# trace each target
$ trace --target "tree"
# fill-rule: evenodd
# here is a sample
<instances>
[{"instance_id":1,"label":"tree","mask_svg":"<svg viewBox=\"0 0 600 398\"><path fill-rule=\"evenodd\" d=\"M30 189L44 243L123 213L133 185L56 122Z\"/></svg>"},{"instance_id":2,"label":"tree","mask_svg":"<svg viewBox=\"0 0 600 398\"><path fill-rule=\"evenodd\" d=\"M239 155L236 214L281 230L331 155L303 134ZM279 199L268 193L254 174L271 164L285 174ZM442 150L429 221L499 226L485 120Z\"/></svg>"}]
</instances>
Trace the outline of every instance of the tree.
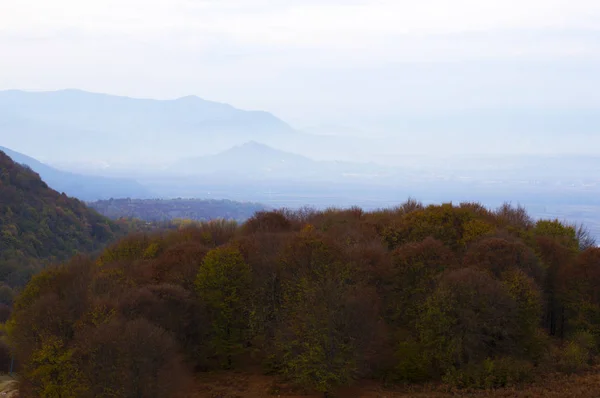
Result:
<instances>
[{"instance_id":1,"label":"tree","mask_svg":"<svg viewBox=\"0 0 600 398\"><path fill-rule=\"evenodd\" d=\"M580 243L578 240L576 228L565 224L556 219L557 220L539 220L535 225L533 232L534 236L539 237L545 237L553 239L561 243L561 244L574 250L578 250Z\"/></svg>"},{"instance_id":2,"label":"tree","mask_svg":"<svg viewBox=\"0 0 600 398\"><path fill-rule=\"evenodd\" d=\"M578 225L573 227L576 229L576 238L579 243L579 247L582 252L588 249L593 248L597 246L597 241L588 227L583 224Z\"/></svg>"},{"instance_id":3,"label":"tree","mask_svg":"<svg viewBox=\"0 0 600 398\"><path fill-rule=\"evenodd\" d=\"M543 314L543 301L542 292L538 284L530 277L526 273L519 269L514 269L507 272L503 275L502 281L512 299L516 302L517 308L514 314L512 314L518 325L518 335L516 339L519 343L518 345L521 349L521 352L515 352L520 356L525 358L537 360L543 353L546 348L545 344L545 340L540 332Z\"/></svg>"},{"instance_id":4,"label":"tree","mask_svg":"<svg viewBox=\"0 0 600 398\"><path fill-rule=\"evenodd\" d=\"M467 266L477 267L489 271L497 278L501 278L503 273L516 269L521 270L539 283L543 282L545 275L545 271L541 262L532 249L521 242L507 239L505 238L491 237L483 239L471 246L465 255L463 262Z\"/></svg>"},{"instance_id":5,"label":"tree","mask_svg":"<svg viewBox=\"0 0 600 398\"><path fill-rule=\"evenodd\" d=\"M133 320L142 318L172 334L190 362L201 367L206 365L207 352L209 348L207 338L209 334L210 325L202 306L194 299L193 294L180 286L169 284L158 284L145 286L125 292L119 299L119 311L126 319Z\"/></svg>"},{"instance_id":6,"label":"tree","mask_svg":"<svg viewBox=\"0 0 600 398\"><path fill-rule=\"evenodd\" d=\"M188 290L193 291L195 288L195 282L198 272L203 260L209 249L196 242L186 241L181 242L176 236L172 238L166 237L167 244L165 249L157 260L151 264L152 272L152 278L155 283L167 283L176 284L183 287ZM168 242L169 239L173 239L172 243Z\"/></svg>"},{"instance_id":7,"label":"tree","mask_svg":"<svg viewBox=\"0 0 600 398\"><path fill-rule=\"evenodd\" d=\"M590 248L580 253L574 261L561 269L557 278L560 282L559 287L559 295L562 299L565 309L565 328L567 333L572 335L578 332L588 332L592 333L600 345L600 293L597 288L600 284L600 248Z\"/></svg>"},{"instance_id":8,"label":"tree","mask_svg":"<svg viewBox=\"0 0 600 398\"><path fill-rule=\"evenodd\" d=\"M189 381L187 371L182 365L179 354L179 348L171 334L142 318L129 321L118 318L114 318L96 326L83 328L79 332L74 343L76 349L74 358L80 371L81 381L85 387L84 393L80 393L77 397L87 398L100 397L145 398L176 397L181 392L186 390Z\"/></svg>"},{"instance_id":9,"label":"tree","mask_svg":"<svg viewBox=\"0 0 600 398\"><path fill-rule=\"evenodd\" d=\"M33 396L44 398L74 398L81 397L86 391L86 387L81 379L82 375L73 358L74 350L66 347L66 343L54 336L43 336L41 341L40 348L35 350L31 358L31 362L27 368L24 375L25 379L24 388L25 396L29 393Z\"/></svg>"},{"instance_id":10,"label":"tree","mask_svg":"<svg viewBox=\"0 0 600 398\"><path fill-rule=\"evenodd\" d=\"M233 363L233 357L243 352L248 336L250 309L250 290L252 278L251 270L238 249L230 246L222 246L208 252L199 269L196 280L196 289L201 305L205 306L212 327L211 344L215 355L226 368L231 368Z\"/></svg>"},{"instance_id":11,"label":"tree","mask_svg":"<svg viewBox=\"0 0 600 398\"><path fill-rule=\"evenodd\" d=\"M444 276L435 292L428 300L417 324L417 328L424 351L424 356L431 364L433 370L439 374L447 372L453 368L457 368L486 359L514 353L517 346L521 330L514 316L518 305L503 284L493 279L489 273L476 269L466 268L448 272Z\"/></svg>"},{"instance_id":12,"label":"tree","mask_svg":"<svg viewBox=\"0 0 600 398\"><path fill-rule=\"evenodd\" d=\"M284 248L288 243L288 233L257 232L250 235L242 237L235 242L252 270L252 313L250 327L253 355L257 358L264 358L265 367L269 366L269 359L273 359L274 351L274 338L281 321L281 313L283 299L282 278L282 267L279 259Z\"/></svg>"},{"instance_id":13,"label":"tree","mask_svg":"<svg viewBox=\"0 0 600 398\"><path fill-rule=\"evenodd\" d=\"M542 235L535 238L536 249L546 268L546 278L543 286L545 302L545 306L544 325L549 335L561 337L561 339L565 337L565 309L560 292L561 286L565 281L563 277L566 271L575 259L578 251L577 245L573 242L569 245L570 238L565 243L565 239ZM556 226L556 224L552 223L549 225Z\"/></svg>"},{"instance_id":14,"label":"tree","mask_svg":"<svg viewBox=\"0 0 600 398\"><path fill-rule=\"evenodd\" d=\"M481 209L475 205L456 207L449 203L445 203L439 206L432 205L403 214L401 220L395 225L383 229L382 234L389 247L393 249L405 243L422 241L428 237L432 237L440 241L445 245L456 251L460 251L470 242L492 231L493 227L487 221L473 222L481 216ZM486 216L491 218L491 214Z\"/></svg>"},{"instance_id":15,"label":"tree","mask_svg":"<svg viewBox=\"0 0 600 398\"><path fill-rule=\"evenodd\" d=\"M378 299L376 293L355 280L352 264L344 256L339 247L309 227L296 237L285 252L282 259L286 275L284 285L283 319L278 333L277 342L283 373L298 385L323 392L326 397L335 387L349 383L368 367L379 338L378 311Z\"/></svg>"},{"instance_id":16,"label":"tree","mask_svg":"<svg viewBox=\"0 0 600 398\"><path fill-rule=\"evenodd\" d=\"M279 232L288 231L292 228L292 224L282 211L262 211L257 213L245 222L242 229L245 234L254 234L258 232Z\"/></svg>"},{"instance_id":17,"label":"tree","mask_svg":"<svg viewBox=\"0 0 600 398\"><path fill-rule=\"evenodd\" d=\"M453 253L439 241L432 238L428 238L421 242L404 244L392 253L393 267L393 273L388 280L390 290L386 293L386 301L388 308L387 316L395 326L412 327L420 312L424 303L433 291L438 277L444 270L455 267L457 261Z\"/></svg>"}]
</instances>

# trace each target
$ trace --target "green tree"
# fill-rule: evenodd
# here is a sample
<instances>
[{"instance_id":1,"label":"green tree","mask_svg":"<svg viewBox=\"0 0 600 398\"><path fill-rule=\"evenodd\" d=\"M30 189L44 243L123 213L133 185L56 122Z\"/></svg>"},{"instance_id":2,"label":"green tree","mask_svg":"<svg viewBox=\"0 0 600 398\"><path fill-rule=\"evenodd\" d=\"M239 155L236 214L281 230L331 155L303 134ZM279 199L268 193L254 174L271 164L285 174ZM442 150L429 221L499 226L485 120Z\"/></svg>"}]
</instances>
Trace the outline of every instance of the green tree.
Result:
<instances>
[{"instance_id":1,"label":"green tree","mask_svg":"<svg viewBox=\"0 0 600 398\"><path fill-rule=\"evenodd\" d=\"M252 278L251 269L237 248L229 246L215 248L208 252L201 265L196 278L196 290L201 304L206 307L213 331L211 344L215 354L226 368L231 368L234 356L243 352L248 336L250 309L250 290Z\"/></svg>"},{"instance_id":2,"label":"green tree","mask_svg":"<svg viewBox=\"0 0 600 398\"><path fill-rule=\"evenodd\" d=\"M42 339L39 349L35 351L28 366L24 369L27 389L31 391L35 396L43 398L75 398L80 397L85 390L85 386L81 382L81 373L73 359L73 350L66 347L64 342L54 336L45 336Z\"/></svg>"},{"instance_id":3,"label":"green tree","mask_svg":"<svg viewBox=\"0 0 600 398\"><path fill-rule=\"evenodd\" d=\"M509 294L517 304L517 309L513 315L518 325L518 333L517 340L522 350L521 352L517 352L520 356L531 359L538 359L542 355L546 348L546 340L540 330L542 322L543 312L543 300L541 290L534 280L521 270L515 269L504 274L502 283L506 286Z\"/></svg>"},{"instance_id":4,"label":"green tree","mask_svg":"<svg viewBox=\"0 0 600 398\"><path fill-rule=\"evenodd\" d=\"M412 326L422 308L423 304L433 291L439 275L446 269L455 266L456 260L453 253L439 241L432 238L428 238L421 242L404 244L392 253L393 265L393 272L388 279L390 289L386 295L386 303L388 307L388 318L397 326Z\"/></svg>"},{"instance_id":5,"label":"green tree","mask_svg":"<svg viewBox=\"0 0 600 398\"><path fill-rule=\"evenodd\" d=\"M468 268L449 272L445 274L438 287L426 304L417 325L425 356L437 372L443 374L454 368L459 368L469 363L478 362L485 359L514 353L521 331L514 317L518 305L502 283L493 279L487 272Z\"/></svg>"},{"instance_id":6,"label":"green tree","mask_svg":"<svg viewBox=\"0 0 600 398\"><path fill-rule=\"evenodd\" d=\"M578 332L586 331L594 335L597 341L600 342L600 293L598 289L600 282L600 248L590 248L580 253L574 261L563 268L558 276L560 282L559 289L559 294L565 307L564 312L566 330L567 334L574 334Z\"/></svg>"},{"instance_id":7,"label":"green tree","mask_svg":"<svg viewBox=\"0 0 600 398\"><path fill-rule=\"evenodd\" d=\"M283 372L298 385L323 392L326 397L335 387L348 384L366 368L379 338L378 312L378 299L375 292L355 281L354 268L339 246L309 228L296 237L283 255L283 266L287 274L284 289L283 318L277 340Z\"/></svg>"}]
</instances>

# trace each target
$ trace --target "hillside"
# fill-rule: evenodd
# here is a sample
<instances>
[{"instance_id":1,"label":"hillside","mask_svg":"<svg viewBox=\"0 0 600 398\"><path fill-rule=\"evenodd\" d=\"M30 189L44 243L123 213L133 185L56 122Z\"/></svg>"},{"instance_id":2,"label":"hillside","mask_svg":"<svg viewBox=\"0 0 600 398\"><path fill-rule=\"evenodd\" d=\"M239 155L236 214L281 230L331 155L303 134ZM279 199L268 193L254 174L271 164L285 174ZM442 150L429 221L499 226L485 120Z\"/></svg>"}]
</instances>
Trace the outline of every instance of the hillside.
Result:
<instances>
[{"instance_id":1,"label":"hillside","mask_svg":"<svg viewBox=\"0 0 600 398\"><path fill-rule=\"evenodd\" d=\"M0 146L0 150L13 159L17 163L26 165L39 175L48 185L59 192L63 192L70 196L86 201L123 197L128 197L143 198L152 196L149 190L133 179L106 177L87 175L83 175L59 170L21 153L16 152L4 147Z\"/></svg>"},{"instance_id":2,"label":"hillside","mask_svg":"<svg viewBox=\"0 0 600 398\"><path fill-rule=\"evenodd\" d=\"M230 105L208 101L192 96L171 100L140 99L85 92L77 90L66 90L51 92L28 92L11 90L0 92L0 125L5 133L3 145L35 155L62 161L125 161L133 163L147 159L177 158L207 153L252 139L264 139L274 136L293 134L295 130L268 112L239 110Z\"/></svg>"},{"instance_id":3,"label":"hillside","mask_svg":"<svg viewBox=\"0 0 600 398\"><path fill-rule=\"evenodd\" d=\"M265 206L254 203L245 203L226 200L177 199L166 200L154 199L143 200L135 199L113 199L91 202L87 205L105 216L113 219L126 218L136 218L144 221L153 222L169 221L175 219L185 219L199 221L207 221L215 219L221 219L243 221L253 216L255 212L266 210Z\"/></svg>"},{"instance_id":4,"label":"hillside","mask_svg":"<svg viewBox=\"0 0 600 398\"><path fill-rule=\"evenodd\" d=\"M93 258L76 258L64 266L48 269L33 279L16 302L9 335L22 369L21 396L34 397L51 390L58 396L96 397L112 390L124 397L300 396L303 392L323 396L404 396L383 392L382 385L443 397L443 391L458 393L501 388L505 396L516 396L515 389L537 380L561 379L566 383L559 396L589 396L598 378L580 379L561 375L597 370L600 349L600 299L596 291L600 281L600 251L585 233L555 220L532 220L523 208L505 205L493 211L475 203L429 205L410 200L397 208L370 212L359 209L260 212L241 225L220 221L182 226L175 230L129 236ZM545 395L546 387L534 384L523 396Z\"/></svg>"},{"instance_id":5,"label":"hillside","mask_svg":"<svg viewBox=\"0 0 600 398\"><path fill-rule=\"evenodd\" d=\"M24 284L41 265L53 262L65 260L80 252L91 252L99 249L117 236L118 227L96 212L87 208L84 203L53 190L32 170L15 162L0 150L0 281L14 287Z\"/></svg>"}]
</instances>

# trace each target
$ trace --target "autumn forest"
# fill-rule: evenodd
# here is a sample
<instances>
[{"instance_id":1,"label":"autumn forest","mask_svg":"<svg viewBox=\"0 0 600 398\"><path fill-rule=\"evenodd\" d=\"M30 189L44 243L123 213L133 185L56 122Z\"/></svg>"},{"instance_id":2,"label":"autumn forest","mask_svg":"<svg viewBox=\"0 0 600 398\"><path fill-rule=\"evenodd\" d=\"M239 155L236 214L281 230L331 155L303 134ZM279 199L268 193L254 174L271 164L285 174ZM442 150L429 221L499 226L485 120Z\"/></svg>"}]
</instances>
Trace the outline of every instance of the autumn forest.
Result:
<instances>
[{"instance_id":1,"label":"autumn forest","mask_svg":"<svg viewBox=\"0 0 600 398\"><path fill-rule=\"evenodd\" d=\"M58 397L172 397L184 392L194 373L249 368L280 376L304 391L319 391L327 396L361 379L376 379L391 385L436 381L462 388L497 388L526 382L542 371L578 372L593 364L600 337L600 302L596 287L600 281L600 251L586 237L585 231L552 220L532 221L523 209L506 205L494 212L472 203L425 206L411 200L394 209L367 213L358 208L322 211L309 210L260 212L242 225L224 221L188 225L171 231L129 235L94 257L79 255L64 264L39 272L18 296L5 330L18 358L23 396Z\"/></svg>"}]
</instances>

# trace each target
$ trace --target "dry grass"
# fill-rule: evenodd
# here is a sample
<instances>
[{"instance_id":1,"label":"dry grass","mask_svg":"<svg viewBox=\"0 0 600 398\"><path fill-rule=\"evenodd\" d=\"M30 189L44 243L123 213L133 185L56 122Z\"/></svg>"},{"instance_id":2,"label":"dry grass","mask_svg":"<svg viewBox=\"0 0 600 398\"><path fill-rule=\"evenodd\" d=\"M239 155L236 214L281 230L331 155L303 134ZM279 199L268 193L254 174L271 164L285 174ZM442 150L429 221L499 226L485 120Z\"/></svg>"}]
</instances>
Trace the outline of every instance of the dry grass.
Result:
<instances>
[{"instance_id":1,"label":"dry grass","mask_svg":"<svg viewBox=\"0 0 600 398\"><path fill-rule=\"evenodd\" d=\"M533 384L518 388L511 388L489 391L450 390L442 386L423 386L400 389L386 389L373 382L363 382L356 386L351 388L342 389L336 392L335 397L342 398L404 398L408 397L427 398L467 397L476 398L536 398L540 397L557 398L600 398L600 367L592 372L581 375L572 375L552 374ZM273 377L241 372L230 372L226 373L215 373L199 376L193 390L184 398L249 398L270 397L293 398L322 398L321 394L304 394L291 388Z\"/></svg>"},{"instance_id":2,"label":"dry grass","mask_svg":"<svg viewBox=\"0 0 600 398\"><path fill-rule=\"evenodd\" d=\"M338 398L443 398L456 397L481 398L600 398L600 367L591 372L580 375L551 374L536 383L520 388L511 388L489 391L450 390L442 386L418 386L402 389L386 389L374 382L364 381L354 387L338 390L334 396ZM304 394L279 381L275 377L243 372L206 373L197 377L195 385L183 398L256 398L265 397L294 398L322 398L322 394ZM0 376L0 397L17 397L18 382Z\"/></svg>"},{"instance_id":3,"label":"dry grass","mask_svg":"<svg viewBox=\"0 0 600 398\"><path fill-rule=\"evenodd\" d=\"M5 398L3 397L9 398L18 396L18 381L14 378L10 376L6 375L2 375L0 378L0 397Z\"/></svg>"}]
</instances>

